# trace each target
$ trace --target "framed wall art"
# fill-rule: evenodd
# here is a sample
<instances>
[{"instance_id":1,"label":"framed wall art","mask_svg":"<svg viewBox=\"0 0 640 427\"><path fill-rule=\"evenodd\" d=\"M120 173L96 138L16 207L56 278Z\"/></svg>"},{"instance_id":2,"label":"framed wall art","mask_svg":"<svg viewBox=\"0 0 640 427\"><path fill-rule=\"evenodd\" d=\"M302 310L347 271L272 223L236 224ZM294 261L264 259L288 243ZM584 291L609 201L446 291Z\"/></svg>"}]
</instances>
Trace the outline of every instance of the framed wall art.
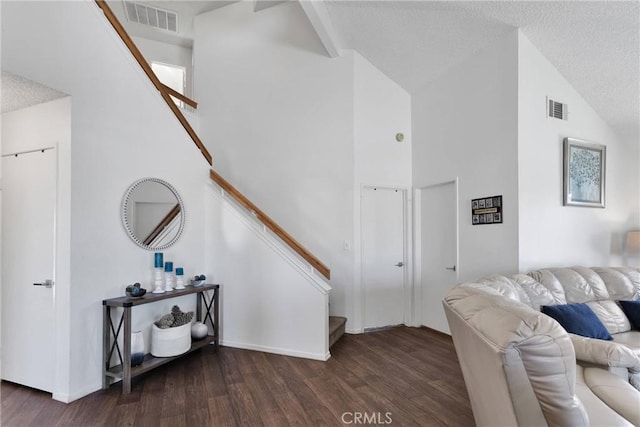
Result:
<instances>
[{"instance_id":1,"label":"framed wall art","mask_svg":"<svg viewBox=\"0 0 640 427\"><path fill-rule=\"evenodd\" d=\"M495 224L503 222L502 211L502 195L497 196L485 197L477 199L472 199L472 225Z\"/></svg>"},{"instance_id":2,"label":"framed wall art","mask_svg":"<svg viewBox=\"0 0 640 427\"><path fill-rule=\"evenodd\" d=\"M563 170L564 206L605 207L605 184L606 146L572 138L564 138L564 165Z\"/></svg>"}]
</instances>

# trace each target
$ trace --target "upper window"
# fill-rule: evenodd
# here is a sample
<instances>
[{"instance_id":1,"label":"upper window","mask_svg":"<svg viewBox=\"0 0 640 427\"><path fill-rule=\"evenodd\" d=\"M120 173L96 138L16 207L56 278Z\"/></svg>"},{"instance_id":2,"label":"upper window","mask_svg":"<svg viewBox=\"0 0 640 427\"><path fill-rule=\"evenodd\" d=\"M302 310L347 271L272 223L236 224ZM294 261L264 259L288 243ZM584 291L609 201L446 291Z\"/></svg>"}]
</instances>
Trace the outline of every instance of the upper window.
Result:
<instances>
[{"instance_id":1,"label":"upper window","mask_svg":"<svg viewBox=\"0 0 640 427\"><path fill-rule=\"evenodd\" d=\"M183 95L185 94L186 78L186 69L180 66L156 62L152 62L151 66L158 79L165 85ZM184 103L174 98L173 97L175 104L184 109Z\"/></svg>"}]
</instances>

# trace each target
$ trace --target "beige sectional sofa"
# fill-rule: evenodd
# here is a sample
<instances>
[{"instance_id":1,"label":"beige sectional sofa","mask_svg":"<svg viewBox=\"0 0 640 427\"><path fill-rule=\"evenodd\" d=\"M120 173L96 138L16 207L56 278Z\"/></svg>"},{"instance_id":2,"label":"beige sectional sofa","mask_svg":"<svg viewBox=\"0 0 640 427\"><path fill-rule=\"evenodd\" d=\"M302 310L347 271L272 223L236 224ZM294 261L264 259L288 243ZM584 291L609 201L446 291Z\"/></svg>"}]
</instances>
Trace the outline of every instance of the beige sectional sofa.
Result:
<instances>
[{"instance_id":1,"label":"beige sectional sofa","mask_svg":"<svg viewBox=\"0 0 640 427\"><path fill-rule=\"evenodd\" d=\"M457 286L449 292L443 303L471 402L476 423L481 426L547 425L554 426L585 425L601 426L630 425L640 426L640 391L633 387L640 385L640 331L634 329L618 304L618 300L633 300L640 297L640 269L626 268L595 268L573 267L537 270L526 274L496 275ZM568 304L586 304L614 339L602 340L569 333L554 319L540 312L541 306L562 306Z\"/></svg>"}]
</instances>

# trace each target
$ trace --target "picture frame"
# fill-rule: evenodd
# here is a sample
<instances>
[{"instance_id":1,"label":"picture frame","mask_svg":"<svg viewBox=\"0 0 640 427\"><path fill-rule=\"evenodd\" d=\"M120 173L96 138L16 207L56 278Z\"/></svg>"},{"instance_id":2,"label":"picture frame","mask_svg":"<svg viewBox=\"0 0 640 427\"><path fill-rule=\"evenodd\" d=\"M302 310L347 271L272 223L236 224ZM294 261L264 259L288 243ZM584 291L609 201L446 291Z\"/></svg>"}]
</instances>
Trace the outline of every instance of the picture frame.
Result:
<instances>
[{"instance_id":1,"label":"picture frame","mask_svg":"<svg viewBox=\"0 0 640 427\"><path fill-rule=\"evenodd\" d=\"M573 138L564 138L563 145L563 206L575 206L605 208L606 151L606 146Z\"/></svg>"},{"instance_id":2,"label":"picture frame","mask_svg":"<svg viewBox=\"0 0 640 427\"><path fill-rule=\"evenodd\" d=\"M498 195L494 196L484 197L471 200L471 211L472 225L499 224L503 223L502 206L503 206L502 195Z\"/></svg>"}]
</instances>

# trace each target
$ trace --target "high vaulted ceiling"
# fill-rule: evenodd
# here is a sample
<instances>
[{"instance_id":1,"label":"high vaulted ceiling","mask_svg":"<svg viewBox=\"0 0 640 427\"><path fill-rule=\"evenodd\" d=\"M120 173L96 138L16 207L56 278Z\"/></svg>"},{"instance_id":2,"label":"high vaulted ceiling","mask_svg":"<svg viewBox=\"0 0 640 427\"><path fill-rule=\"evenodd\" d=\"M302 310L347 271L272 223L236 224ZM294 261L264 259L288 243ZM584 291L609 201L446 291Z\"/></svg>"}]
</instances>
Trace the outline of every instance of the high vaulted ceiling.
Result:
<instances>
[{"instance_id":1,"label":"high vaulted ceiling","mask_svg":"<svg viewBox=\"0 0 640 427\"><path fill-rule=\"evenodd\" d=\"M388 1L325 1L336 46L355 49L410 93L506 34L519 28L525 35L600 115L608 123L622 136L638 141L640 84L640 3L636 1Z\"/></svg>"},{"instance_id":2,"label":"high vaulted ceiling","mask_svg":"<svg viewBox=\"0 0 640 427\"><path fill-rule=\"evenodd\" d=\"M565 1L438 1L408 0L301 0L302 6L323 42L329 41L335 52L344 49L355 49L410 93L518 27L607 123L620 135L635 142L640 136L640 4L639 0ZM189 38L194 15L233 3L229 1L150 1L146 3L179 11L184 32L181 38ZM152 38L154 33L146 33L134 24L127 28L136 35ZM261 10L260 4L278 5L279 1L253 0L257 2L254 10ZM119 0L109 2L115 5L123 3Z\"/></svg>"},{"instance_id":3,"label":"high vaulted ceiling","mask_svg":"<svg viewBox=\"0 0 640 427\"><path fill-rule=\"evenodd\" d=\"M410 93L518 27L598 113L621 136L637 143L640 133L640 4L639 0L619 1L610 0L598 1L450 1L364 0L358 1L336 0L302 0L305 11L309 16L309 8L304 5L314 3L313 9L320 10L320 23L326 33L318 35L331 43L334 49L355 49ZM190 45L193 16L235 2L226 0L188 1L155 1L143 2L176 11L180 14L180 34L171 37L164 32L127 23L121 1L109 1L131 34L175 44ZM260 4L277 5L279 1L258 0L255 10L261 10ZM310 20L318 32L318 26L310 15ZM3 78L3 89L8 81Z\"/></svg>"}]
</instances>

